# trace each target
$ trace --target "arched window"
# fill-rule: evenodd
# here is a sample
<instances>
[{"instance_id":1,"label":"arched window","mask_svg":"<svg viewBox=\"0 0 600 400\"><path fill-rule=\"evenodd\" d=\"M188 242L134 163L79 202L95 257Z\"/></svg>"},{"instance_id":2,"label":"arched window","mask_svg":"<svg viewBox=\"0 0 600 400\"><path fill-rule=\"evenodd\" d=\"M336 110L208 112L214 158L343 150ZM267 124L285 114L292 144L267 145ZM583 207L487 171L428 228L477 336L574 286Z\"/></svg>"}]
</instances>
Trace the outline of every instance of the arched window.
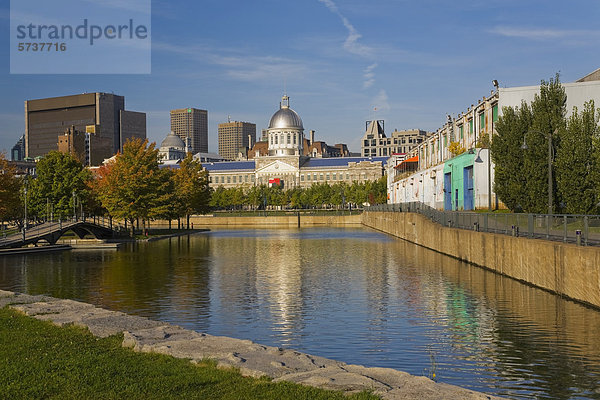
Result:
<instances>
[{"instance_id":1,"label":"arched window","mask_svg":"<svg viewBox=\"0 0 600 400\"><path fill-rule=\"evenodd\" d=\"M291 136L289 132L288 131L287 138L287 144L290 144L291 142Z\"/></svg>"}]
</instances>

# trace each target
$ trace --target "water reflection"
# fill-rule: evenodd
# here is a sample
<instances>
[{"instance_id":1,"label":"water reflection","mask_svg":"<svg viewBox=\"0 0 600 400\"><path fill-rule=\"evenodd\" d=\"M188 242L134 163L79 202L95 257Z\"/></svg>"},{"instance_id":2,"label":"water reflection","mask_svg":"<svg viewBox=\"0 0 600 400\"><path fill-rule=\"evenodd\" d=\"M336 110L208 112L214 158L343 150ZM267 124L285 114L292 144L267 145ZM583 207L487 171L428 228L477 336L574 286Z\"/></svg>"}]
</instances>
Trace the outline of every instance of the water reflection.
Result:
<instances>
[{"instance_id":1,"label":"water reflection","mask_svg":"<svg viewBox=\"0 0 600 400\"><path fill-rule=\"evenodd\" d=\"M105 307L160 319L209 333L249 339L267 344L293 348L354 363L402 369L415 374L430 375L435 367L438 378L442 381L515 398L600 398L598 381L600 370L600 313L548 293L376 232L362 229L292 229L288 230L225 230L127 247L118 251L84 251L0 258L0 288L84 300Z\"/></svg>"}]
</instances>

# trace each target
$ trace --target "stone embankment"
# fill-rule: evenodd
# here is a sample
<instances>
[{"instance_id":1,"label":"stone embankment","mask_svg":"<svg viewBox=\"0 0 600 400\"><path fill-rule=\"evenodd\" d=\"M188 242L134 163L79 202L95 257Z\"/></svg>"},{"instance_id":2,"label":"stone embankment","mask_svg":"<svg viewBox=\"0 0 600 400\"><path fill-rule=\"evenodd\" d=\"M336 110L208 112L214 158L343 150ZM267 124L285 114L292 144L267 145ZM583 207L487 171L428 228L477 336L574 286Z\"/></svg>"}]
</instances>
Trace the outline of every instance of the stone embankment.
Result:
<instances>
[{"instance_id":1,"label":"stone embankment","mask_svg":"<svg viewBox=\"0 0 600 400\"><path fill-rule=\"evenodd\" d=\"M590 306L600 309L600 248L539 239L534 239L445 227L441 226L422 215L414 213L388 212L363 212L362 223L367 226L435 251L470 263Z\"/></svg>"},{"instance_id":2,"label":"stone embankment","mask_svg":"<svg viewBox=\"0 0 600 400\"><path fill-rule=\"evenodd\" d=\"M289 381L321 388L338 390L350 393L358 391L369 390L385 399L492 399L492 396L442 383L438 383L426 378L387 368L367 368L285 349L261 345L245 340L207 335L165 323L98 308L90 304L44 296L33 296L0 290L0 307L9 306L29 316L59 325L72 324L87 328L94 336L105 337L120 333L124 334L123 346L131 348L135 351L159 353L187 359L194 363L208 358L215 360L220 367L236 367L243 375L256 377L267 376L276 381Z\"/></svg>"}]
</instances>

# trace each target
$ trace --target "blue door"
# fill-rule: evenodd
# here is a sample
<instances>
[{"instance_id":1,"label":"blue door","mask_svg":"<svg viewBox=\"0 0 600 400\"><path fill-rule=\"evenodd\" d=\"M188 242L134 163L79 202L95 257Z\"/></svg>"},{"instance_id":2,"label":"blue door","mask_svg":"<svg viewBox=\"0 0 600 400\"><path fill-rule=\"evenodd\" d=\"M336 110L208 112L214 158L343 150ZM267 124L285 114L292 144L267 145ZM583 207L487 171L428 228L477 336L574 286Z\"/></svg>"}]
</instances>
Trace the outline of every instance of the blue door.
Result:
<instances>
[{"instance_id":1,"label":"blue door","mask_svg":"<svg viewBox=\"0 0 600 400\"><path fill-rule=\"evenodd\" d=\"M464 195L464 210L474 210L474 200L473 177L473 166L463 168L463 173Z\"/></svg>"},{"instance_id":2,"label":"blue door","mask_svg":"<svg viewBox=\"0 0 600 400\"><path fill-rule=\"evenodd\" d=\"M451 180L451 173L445 173L444 178L444 210L452 210L452 201Z\"/></svg>"}]
</instances>

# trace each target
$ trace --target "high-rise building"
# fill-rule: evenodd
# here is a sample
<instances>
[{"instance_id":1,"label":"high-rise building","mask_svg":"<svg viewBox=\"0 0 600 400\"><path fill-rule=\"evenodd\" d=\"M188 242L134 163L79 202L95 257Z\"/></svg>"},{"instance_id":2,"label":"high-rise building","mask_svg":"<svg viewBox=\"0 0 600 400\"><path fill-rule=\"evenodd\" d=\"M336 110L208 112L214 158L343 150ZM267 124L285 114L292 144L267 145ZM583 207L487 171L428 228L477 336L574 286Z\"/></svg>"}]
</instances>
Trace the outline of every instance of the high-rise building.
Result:
<instances>
[{"instance_id":1,"label":"high-rise building","mask_svg":"<svg viewBox=\"0 0 600 400\"><path fill-rule=\"evenodd\" d=\"M146 123L145 114L126 111L124 97L106 93L86 93L82 94L32 100L25 101L25 153L27 157L43 156L49 152L58 149L57 137L63 135L66 130L74 126L77 131L86 132L89 126L93 126L96 134L108 147L101 152L112 155L122 149L122 144L126 139L134 137L146 139Z\"/></svg>"},{"instance_id":2,"label":"high-rise building","mask_svg":"<svg viewBox=\"0 0 600 400\"><path fill-rule=\"evenodd\" d=\"M388 157L396 153L408 153L413 148L424 141L427 137L427 132L422 130L416 129L399 131L394 130L390 137L386 137L384 130L384 120L379 120L375 121L366 121L366 131L362 138L361 147L361 155L367 157Z\"/></svg>"},{"instance_id":3,"label":"high-rise building","mask_svg":"<svg viewBox=\"0 0 600 400\"><path fill-rule=\"evenodd\" d=\"M204 153L208 152L208 111L194 108L184 108L182 109L175 109L170 111L171 127L172 132L184 141L186 147L190 147L193 154L200 152Z\"/></svg>"},{"instance_id":4,"label":"high-rise building","mask_svg":"<svg viewBox=\"0 0 600 400\"><path fill-rule=\"evenodd\" d=\"M14 161L23 161L25 157L25 135L21 135L21 136L15 145L12 147L11 152L11 160Z\"/></svg>"},{"instance_id":5,"label":"high-rise building","mask_svg":"<svg viewBox=\"0 0 600 400\"><path fill-rule=\"evenodd\" d=\"M241 149L250 149L256 141L256 125L248 122L235 121L231 121L226 123L222 123L218 125L218 151L220 156L228 160L233 160L237 158L237 156Z\"/></svg>"}]
</instances>

